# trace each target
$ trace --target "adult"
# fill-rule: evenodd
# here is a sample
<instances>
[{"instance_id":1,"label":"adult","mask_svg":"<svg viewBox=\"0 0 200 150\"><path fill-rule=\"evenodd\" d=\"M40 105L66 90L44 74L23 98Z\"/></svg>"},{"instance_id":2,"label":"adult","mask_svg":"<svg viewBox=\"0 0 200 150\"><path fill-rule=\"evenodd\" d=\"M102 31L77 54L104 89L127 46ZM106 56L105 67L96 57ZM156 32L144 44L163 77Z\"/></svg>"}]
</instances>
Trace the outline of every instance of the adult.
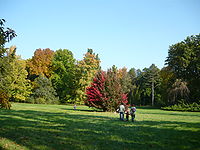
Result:
<instances>
[{"instance_id":1,"label":"adult","mask_svg":"<svg viewBox=\"0 0 200 150\"><path fill-rule=\"evenodd\" d=\"M120 120L124 121L122 120L124 120L124 115L125 107L122 102L119 107Z\"/></svg>"}]
</instances>

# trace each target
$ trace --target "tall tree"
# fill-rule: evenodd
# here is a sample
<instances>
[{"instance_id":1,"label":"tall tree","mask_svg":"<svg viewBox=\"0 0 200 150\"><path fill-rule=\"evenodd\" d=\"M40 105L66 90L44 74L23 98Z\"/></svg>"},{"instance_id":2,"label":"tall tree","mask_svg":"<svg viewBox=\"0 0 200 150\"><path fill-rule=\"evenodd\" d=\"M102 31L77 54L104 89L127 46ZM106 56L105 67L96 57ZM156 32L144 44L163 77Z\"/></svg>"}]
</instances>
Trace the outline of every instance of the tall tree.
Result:
<instances>
[{"instance_id":1,"label":"tall tree","mask_svg":"<svg viewBox=\"0 0 200 150\"><path fill-rule=\"evenodd\" d=\"M138 75L136 83L137 83L137 86L139 86L141 91L141 96L143 100L143 104L144 106L147 102L146 101L150 96L151 98L151 105L154 106L155 100L155 89L159 84L160 86L160 79L159 72L160 70L153 64L148 68L144 68L142 72Z\"/></svg>"},{"instance_id":2,"label":"tall tree","mask_svg":"<svg viewBox=\"0 0 200 150\"><path fill-rule=\"evenodd\" d=\"M166 64L170 67L176 76L176 78L186 82L188 83L188 87L190 91L190 100L191 102L195 101L197 102L200 96L200 87L199 89L200 81L200 34L197 35L188 37L184 40L169 47L168 56L166 60Z\"/></svg>"},{"instance_id":3,"label":"tall tree","mask_svg":"<svg viewBox=\"0 0 200 150\"><path fill-rule=\"evenodd\" d=\"M159 74L160 70L154 65L156 64L152 64L147 71L146 78L147 76L147 84L150 84L151 86L151 96L152 94L151 98L152 106L154 106L155 92L155 87L159 85L160 85L160 78Z\"/></svg>"},{"instance_id":4,"label":"tall tree","mask_svg":"<svg viewBox=\"0 0 200 150\"><path fill-rule=\"evenodd\" d=\"M0 19L0 107L3 108L10 109L11 105L9 102L10 94L10 86L12 82L8 75L12 72L12 68L10 64L13 58L13 55L15 52L15 50L11 56L7 56L6 53L5 43L8 42L13 39L16 35L15 31L9 28L4 28L5 24L4 26L5 21L4 19Z\"/></svg>"},{"instance_id":5,"label":"tall tree","mask_svg":"<svg viewBox=\"0 0 200 150\"><path fill-rule=\"evenodd\" d=\"M20 56L15 55L14 54L13 59L10 63L12 71L8 76L10 77L11 81L10 90L11 88L10 94L11 92L11 99L12 101L16 101L20 102L21 101L25 101L31 93L31 87L30 82L27 78L28 73L27 72L25 69L26 67L26 62L20 58ZM7 50L7 54L8 56L13 54L13 52L17 49L15 48L17 47L13 46L11 47L10 48L8 52Z\"/></svg>"},{"instance_id":6,"label":"tall tree","mask_svg":"<svg viewBox=\"0 0 200 150\"><path fill-rule=\"evenodd\" d=\"M122 88L121 80L118 74L119 74L119 71L116 66L112 66L112 68L108 69L107 72L105 87L107 94L106 93L108 100L106 102L106 106L107 104L108 111L114 111L119 107L120 103L124 103L124 105L128 104L127 95L127 93L124 93L124 90Z\"/></svg>"},{"instance_id":7,"label":"tall tree","mask_svg":"<svg viewBox=\"0 0 200 150\"><path fill-rule=\"evenodd\" d=\"M131 68L128 73L129 74L131 86L130 87L130 92L128 94L128 100L130 104L140 104L139 100L140 102L140 99L139 88L137 87L136 82L137 75L136 70L135 68Z\"/></svg>"},{"instance_id":8,"label":"tall tree","mask_svg":"<svg viewBox=\"0 0 200 150\"><path fill-rule=\"evenodd\" d=\"M49 78L51 75L51 65L54 53L54 51L53 51L48 48L46 49L37 49L34 53L34 57L33 55L32 59L28 60L27 63L27 69L29 73L29 78L33 79L31 78L36 75L37 76L41 75L40 74Z\"/></svg>"},{"instance_id":9,"label":"tall tree","mask_svg":"<svg viewBox=\"0 0 200 150\"><path fill-rule=\"evenodd\" d=\"M100 108L104 110L105 111L116 111L116 110L121 103L124 103L125 105L128 103L127 98L127 94L125 93L124 92L121 80L122 78L118 75L121 73L121 69L120 72L114 65L112 68L108 69L107 73L105 72L100 71L94 79L93 82L90 87L87 88L87 97L86 104L92 107Z\"/></svg>"},{"instance_id":10,"label":"tall tree","mask_svg":"<svg viewBox=\"0 0 200 150\"><path fill-rule=\"evenodd\" d=\"M56 51L52 62L52 75L51 79L54 87L55 88L57 93L59 96L62 103L68 102L69 103L73 103L75 100L76 95L76 91L78 84L78 79L76 78L80 77L77 75L77 68L76 66L74 57L72 52L66 49L60 49Z\"/></svg>"},{"instance_id":11,"label":"tall tree","mask_svg":"<svg viewBox=\"0 0 200 150\"><path fill-rule=\"evenodd\" d=\"M171 67L165 67L163 68L162 68L160 72L161 82L160 88L161 96L161 102L163 106L168 105L171 103L170 98L170 91L172 88L173 83L175 82L176 78L173 72L170 68Z\"/></svg>"},{"instance_id":12,"label":"tall tree","mask_svg":"<svg viewBox=\"0 0 200 150\"><path fill-rule=\"evenodd\" d=\"M87 101L86 99L85 104L91 107L94 107L99 109L103 109L103 111L107 111L107 106L105 102L108 100L106 96L107 95L105 89L106 76L106 72L100 71L99 71L91 84L91 86L87 88L87 93L86 91L87 97Z\"/></svg>"},{"instance_id":13,"label":"tall tree","mask_svg":"<svg viewBox=\"0 0 200 150\"><path fill-rule=\"evenodd\" d=\"M3 57L6 51L6 48L4 47L6 42L8 42L13 39L13 38L17 36L15 32L15 31L10 28L6 28L6 31L4 26L5 21L4 19L0 19L0 57Z\"/></svg>"},{"instance_id":14,"label":"tall tree","mask_svg":"<svg viewBox=\"0 0 200 150\"><path fill-rule=\"evenodd\" d=\"M127 73L127 68L123 67L123 68L118 70L118 74L121 84L123 92L124 93L128 94L130 91L132 85L131 84L132 80L131 82L131 78L128 72Z\"/></svg>"},{"instance_id":15,"label":"tall tree","mask_svg":"<svg viewBox=\"0 0 200 150\"><path fill-rule=\"evenodd\" d=\"M86 88L89 87L93 80L93 79L98 71L99 71L100 67L100 60L98 56L98 54L95 54L92 49L88 49L88 50L83 59L84 60L79 61L77 65L79 70L78 69L79 75L79 84L78 88L76 92L76 103L83 104L87 97L86 94Z\"/></svg>"}]
</instances>

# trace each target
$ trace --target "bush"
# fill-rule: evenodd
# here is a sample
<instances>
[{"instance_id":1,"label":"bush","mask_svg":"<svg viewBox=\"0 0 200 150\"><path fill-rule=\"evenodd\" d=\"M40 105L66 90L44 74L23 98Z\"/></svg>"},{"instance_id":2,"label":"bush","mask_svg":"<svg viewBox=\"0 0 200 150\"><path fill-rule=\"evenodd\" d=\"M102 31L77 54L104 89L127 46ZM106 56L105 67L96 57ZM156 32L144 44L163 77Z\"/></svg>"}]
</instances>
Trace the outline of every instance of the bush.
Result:
<instances>
[{"instance_id":1,"label":"bush","mask_svg":"<svg viewBox=\"0 0 200 150\"><path fill-rule=\"evenodd\" d=\"M40 97L35 98L32 96L28 98L27 101L28 103L37 104L59 104L59 100L60 99L56 98L53 100Z\"/></svg>"},{"instance_id":2,"label":"bush","mask_svg":"<svg viewBox=\"0 0 200 150\"><path fill-rule=\"evenodd\" d=\"M189 104L182 103L178 104L177 104L170 106L165 107L161 107L161 109L165 110L178 111L189 111L196 112L200 112L200 104L198 104L194 102L195 103Z\"/></svg>"}]
</instances>

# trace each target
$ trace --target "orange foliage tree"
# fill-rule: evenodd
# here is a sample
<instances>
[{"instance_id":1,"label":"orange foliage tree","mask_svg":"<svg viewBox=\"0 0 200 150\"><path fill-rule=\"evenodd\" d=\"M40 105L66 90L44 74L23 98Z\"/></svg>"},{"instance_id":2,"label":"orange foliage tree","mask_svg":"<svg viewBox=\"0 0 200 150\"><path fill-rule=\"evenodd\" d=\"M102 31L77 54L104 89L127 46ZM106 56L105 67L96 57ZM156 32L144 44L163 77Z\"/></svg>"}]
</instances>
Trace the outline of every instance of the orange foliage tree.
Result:
<instances>
[{"instance_id":1,"label":"orange foliage tree","mask_svg":"<svg viewBox=\"0 0 200 150\"><path fill-rule=\"evenodd\" d=\"M32 75L42 75L47 77L48 79L51 75L51 70L50 68L54 53L54 51L53 51L48 48L46 49L38 49L34 52L34 56L30 59L27 62L27 69L29 73L29 78Z\"/></svg>"}]
</instances>

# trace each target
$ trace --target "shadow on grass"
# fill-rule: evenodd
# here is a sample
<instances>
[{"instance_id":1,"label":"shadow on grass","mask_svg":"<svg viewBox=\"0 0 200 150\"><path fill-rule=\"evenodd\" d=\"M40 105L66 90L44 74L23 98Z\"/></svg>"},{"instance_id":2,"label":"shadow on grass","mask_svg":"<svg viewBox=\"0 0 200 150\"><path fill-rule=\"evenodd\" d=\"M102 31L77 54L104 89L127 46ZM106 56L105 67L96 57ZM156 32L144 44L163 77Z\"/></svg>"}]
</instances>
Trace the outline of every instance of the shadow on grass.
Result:
<instances>
[{"instance_id":1,"label":"shadow on grass","mask_svg":"<svg viewBox=\"0 0 200 150\"><path fill-rule=\"evenodd\" d=\"M60 108L63 110L69 110L74 111L78 111L91 112L104 112L102 110L94 109L88 110L90 109L82 109L78 108L75 110L71 108Z\"/></svg>"},{"instance_id":2,"label":"shadow on grass","mask_svg":"<svg viewBox=\"0 0 200 150\"><path fill-rule=\"evenodd\" d=\"M18 144L32 150L49 149L69 150L71 149L75 150L84 149L98 149L96 150L106 149L144 149L198 149L200 144L199 140L200 136L199 132L192 131L190 128L194 128L199 129L200 123L189 123L174 121L138 121L134 123L130 122L121 122L116 118L94 115L86 115L62 113L25 110L16 111L14 110L8 111L0 111L1 116L0 120L1 124L0 129L0 137L6 138L13 141ZM177 128L181 126L181 129Z\"/></svg>"}]
</instances>

